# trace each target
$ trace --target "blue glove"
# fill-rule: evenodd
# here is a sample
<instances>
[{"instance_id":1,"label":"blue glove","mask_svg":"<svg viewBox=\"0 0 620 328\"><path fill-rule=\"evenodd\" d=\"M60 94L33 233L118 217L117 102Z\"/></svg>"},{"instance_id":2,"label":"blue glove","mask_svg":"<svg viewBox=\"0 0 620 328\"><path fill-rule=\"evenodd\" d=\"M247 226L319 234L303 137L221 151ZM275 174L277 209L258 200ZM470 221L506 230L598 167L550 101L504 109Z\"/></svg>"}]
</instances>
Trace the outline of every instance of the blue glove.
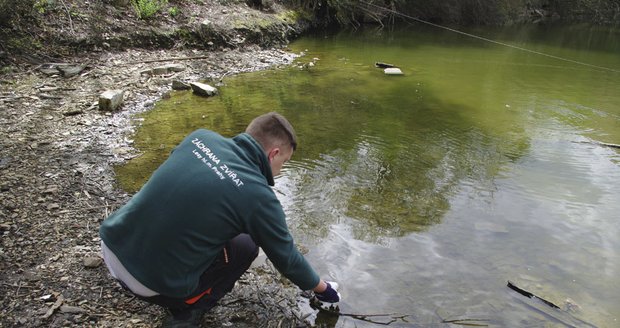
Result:
<instances>
[{"instance_id":1,"label":"blue glove","mask_svg":"<svg viewBox=\"0 0 620 328\"><path fill-rule=\"evenodd\" d=\"M327 286L326 290L321 293L315 292L315 295L318 300L322 302L331 303L335 303L340 301L341 299L341 295L337 292L338 284L334 282L326 282Z\"/></svg>"}]
</instances>

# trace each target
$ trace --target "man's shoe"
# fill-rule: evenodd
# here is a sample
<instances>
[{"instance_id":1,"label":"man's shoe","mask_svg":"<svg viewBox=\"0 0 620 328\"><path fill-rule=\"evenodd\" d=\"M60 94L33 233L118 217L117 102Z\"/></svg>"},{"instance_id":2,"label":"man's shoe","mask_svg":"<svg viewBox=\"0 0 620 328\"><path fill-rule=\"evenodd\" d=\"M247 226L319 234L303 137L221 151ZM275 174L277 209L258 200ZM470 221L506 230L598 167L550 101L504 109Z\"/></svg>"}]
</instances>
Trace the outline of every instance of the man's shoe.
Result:
<instances>
[{"instance_id":1,"label":"man's shoe","mask_svg":"<svg viewBox=\"0 0 620 328\"><path fill-rule=\"evenodd\" d=\"M162 323L162 328L199 328L202 321L203 316L206 311L202 309L197 309L189 311L167 316Z\"/></svg>"}]
</instances>

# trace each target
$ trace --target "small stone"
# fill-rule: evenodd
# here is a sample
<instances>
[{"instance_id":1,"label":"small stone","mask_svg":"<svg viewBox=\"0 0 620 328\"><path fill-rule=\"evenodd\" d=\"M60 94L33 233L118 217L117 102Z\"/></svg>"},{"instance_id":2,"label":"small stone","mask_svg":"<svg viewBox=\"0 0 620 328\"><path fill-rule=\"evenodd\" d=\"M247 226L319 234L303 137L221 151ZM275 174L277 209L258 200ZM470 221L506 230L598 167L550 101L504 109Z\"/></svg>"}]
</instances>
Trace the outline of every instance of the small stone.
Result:
<instances>
[{"instance_id":1,"label":"small stone","mask_svg":"<svg viewBox=\"0 0 620 328\"><path fill-rule=\"evenodd\" d=\"M62 112L62 115L65 116L73 116L83 114L83 111L79 109L72 109L74 110L70 110Z\"/></svg>"},{"instance_id":2,"label":"small stone","mask_svg":"<svg viewBox=\"0 0 620 328\"><path fill-rule=\"evenodd\" d=\"M203 96L213 96L217 94L218 94L218 90L214 87L211 86L207 84L196 82L191 82L190 85L194 93Z\"/></svg>"},{"instance_id":3,"label":"small stone","mask_svg":"<svg viewBox=\"0 0 620 328\"><path fill-rule=\"evenodd\" d=\"M51 194L57 193L58 191L58 187L54 186L50 187L49 187L43 191L42 190L42 194L46 195Z\"/></svg>"},{"instance_id":4,"label":"small stone","mask_svg":"<svg viewBox=\"0 0 620 328\"><path fill-rule=\"evenodd\" d=\"M191 86L187 83L177 80L173 80L172 83L172 89L175 90L187 90L191 89Z\"/></svg>"},{"instance_id":5,"label":"small stone","mask_svg":"<svg viewBox=\"0 0 620 328\"><path fill-rule=\"evenodd\" d=\"M55 210L60 208L60 205L56 203L51 203L53 204L49 204L47 207L48 210Z\"/></svg>"},{"instance_id":6,"label":"small stone","mask_svg":"<svg viewBox=\"0 0 620 328\"><path fill-rule=\"evenodd\" d=\"M63 313L70 313L74 314L79 313L83 313L87 311L79 307L73 306L63 305L60 307L60 311Z\"/></svg>"},{"instance_id":7,"label":"small stone","mask_svg":"<svg viewBox=\"0 0 620 328\"><path fill-rule=\"evenodd\" d=\"M10 164L11 160L11 158L7 157L3 157L1 158L0 159L0 169L1 169L8 166ZM0 188L5 188L7 186L5 185L4 185ZM8 191L8 189L5 190L3 189L0 191Z\"/></svg>"},{"instance_id":8,"label":"small stone","mask_svg":"<svg viewBox=\"0 0 620 328\"><path fill-rule=\"evenodd\" d=\"M94 268L95 268L101 265L103 261L100 257L96 257L90 256L92 257L86 257L83 262L85 267Z\"/></svg>"},{"instance_id":9,"label":"small stone","mask_svg":"<svg viewBox=\"0 0 620 328\"><path fill-rule=\"evenodd\" d=\"M50 76L60 74L60 72L56 67L52 67L50 68L40 68L39 71L44 74L48 76Z\"/></svg>"},{"instance_id":10,"label":"small stone","mask_svg":"<svg viewBox=\"0 0 620 328\"><path fill-rule=\"evenodd\" d=\"M112 149L112 153L116 155L125 155L131 151L131 148L129 147L120 147Z\"/></svg>"},{"instance_id":11,"label":"small stone","mask_svg":"<svg viewBox=\"0 0 620 328\"><path fill-rule=\"evenodd\" d=\"M180 64L170 64L165 66L169 72L182 72L186 70L186 68L184 65Z\"/></svg>"},{"instance_id":12,"label":"small stone","mask_svg":"<svg viewBox=\"0 0 620 328\"><path fill-rule=\"evenodd\" d=\"M122 104L124 95L124 90L109 90L102 93L99 98L99 106L100 110L105 111L114 111Z\"/></svg>"},{"instance_id":13,"label":"small stone","mask_svg":"<svg viewBox=\"0 0 620 328\"><path fill-rule=\"evenodd\" d=\"M79 74L80 73L84 70L86 66L82 65L77 65L79 66L68 66L58 67L58 69L62 74L65 78L72 77Z\"/></svg>"},{"instance_id":14,"label":"small stone","mask_svg":"<svg viewBox=\"0 0 620 328\"><path fill-rule=\"evenodd\" d=\"M168 68L165 66L160 66L152 69L152 75L163 75L168 73Z\"/></svg>"}]
</instances>

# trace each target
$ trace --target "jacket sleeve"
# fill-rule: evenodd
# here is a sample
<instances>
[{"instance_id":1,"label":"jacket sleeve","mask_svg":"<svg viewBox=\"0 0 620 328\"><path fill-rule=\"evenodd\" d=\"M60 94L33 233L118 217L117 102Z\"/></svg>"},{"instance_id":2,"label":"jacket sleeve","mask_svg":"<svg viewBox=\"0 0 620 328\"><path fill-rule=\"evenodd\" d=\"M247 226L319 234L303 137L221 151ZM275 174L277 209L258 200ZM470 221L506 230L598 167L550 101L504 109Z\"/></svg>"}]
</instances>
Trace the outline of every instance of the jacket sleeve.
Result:
<instances>
[{"instance_id":1,"label":"jacket sleeve","mask_svg":"<svg viewBox=\"0 0 620 328\"><path fill-rule=\"evenodd\" d=\"M271 199L259 203L255 209L253 217L248 224L248 232L253 239L263 250L278 270L283 275L303 290L308 290L314 288L319 282L320 278L304 257L298 250L290 233L287 226L285 216L280 203L274 195Z\"/></svg>"}]
</instances>

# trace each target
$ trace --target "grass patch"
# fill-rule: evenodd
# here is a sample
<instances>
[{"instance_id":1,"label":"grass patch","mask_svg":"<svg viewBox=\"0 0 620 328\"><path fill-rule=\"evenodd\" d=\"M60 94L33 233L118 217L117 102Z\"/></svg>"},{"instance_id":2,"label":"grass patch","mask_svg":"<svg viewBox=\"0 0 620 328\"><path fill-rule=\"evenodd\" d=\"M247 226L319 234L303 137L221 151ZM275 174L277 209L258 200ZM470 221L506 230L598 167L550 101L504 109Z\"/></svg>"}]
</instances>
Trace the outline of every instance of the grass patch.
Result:
<instances>
[{"instance_id":1,"label":"grass patch","mask_svg":"<svg viewBox=\"0 0 620 328\"><path fill-rule=\"evenodd\" d=\"M168 0L133 0L132 5L137 15L141 19L149 19L167 5Z\"/></svg>"}]
</instances>

